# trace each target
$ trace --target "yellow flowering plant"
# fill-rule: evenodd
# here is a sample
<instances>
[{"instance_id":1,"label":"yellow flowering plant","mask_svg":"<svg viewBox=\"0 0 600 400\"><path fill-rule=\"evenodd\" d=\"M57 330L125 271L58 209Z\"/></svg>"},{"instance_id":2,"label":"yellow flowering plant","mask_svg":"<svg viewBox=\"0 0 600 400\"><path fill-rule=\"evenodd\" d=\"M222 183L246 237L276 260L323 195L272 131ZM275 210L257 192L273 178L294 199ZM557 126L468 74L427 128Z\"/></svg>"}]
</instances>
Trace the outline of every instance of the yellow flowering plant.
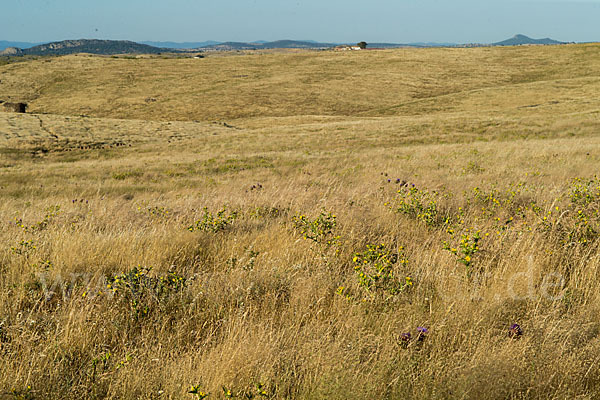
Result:
<instances>
[{"instance_id":1,"label":"yellow flowering plant","mask_svg":"<svg viewBox=\"0 0 600 400\"><path fill-rule=\"evenodd\" d=\"M403 247L400 247L397 252L393 252L383 243L376 245L367 245L366 250L355 254L353 260L354 269L357 275L359 286L372 294L380 292L393 296L403 292L414 284L411 277L407 276L403 279L397 277L394 270L396 265L404 267L408 264L408 258L405 256Z\"/></svg>"}]
</instances>

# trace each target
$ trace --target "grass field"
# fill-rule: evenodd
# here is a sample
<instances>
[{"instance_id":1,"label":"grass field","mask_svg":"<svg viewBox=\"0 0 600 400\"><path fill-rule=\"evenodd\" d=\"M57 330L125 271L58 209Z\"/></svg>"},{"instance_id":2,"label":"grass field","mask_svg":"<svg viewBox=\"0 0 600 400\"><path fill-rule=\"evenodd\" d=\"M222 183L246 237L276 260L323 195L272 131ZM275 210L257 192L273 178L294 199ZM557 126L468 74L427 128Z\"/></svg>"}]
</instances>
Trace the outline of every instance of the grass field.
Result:
<instances>
[{"instance_id":1,"label":"grass field","mask_svg":"<svg viewBox=\"0 0 600 400\"><path fill-rule=\"evenodd\" d=\"M303 51L214 54L203 59L115 58L83 55L33 59L0 66L0 100L28 102L28 114L0 113L0 399L88 398L165 399L237 398L362 399L448 398L457 399L600 399L600 177L600 44L459 49L407 49L353 52Z\"/></svg>"}]
</instances>

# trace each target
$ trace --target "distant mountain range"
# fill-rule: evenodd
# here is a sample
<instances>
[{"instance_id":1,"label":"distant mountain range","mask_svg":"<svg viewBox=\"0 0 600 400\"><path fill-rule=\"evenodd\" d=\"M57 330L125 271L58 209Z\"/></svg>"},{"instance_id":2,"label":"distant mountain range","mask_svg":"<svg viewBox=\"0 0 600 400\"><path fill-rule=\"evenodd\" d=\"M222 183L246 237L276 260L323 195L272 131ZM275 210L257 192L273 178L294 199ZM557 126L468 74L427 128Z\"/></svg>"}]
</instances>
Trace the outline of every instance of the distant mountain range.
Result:
<instances>
[{"instance_id":1,"label":"distant mountain range","mask_svg":"<svg viewBox=\"0 0 600 400\"><path fill-rule=\"evenodd\" d=\"M139 43L130 41L114 40L80 39L41 44L22 42L0 41L0 55L10 56L29 55L62 55L78 53L87 53L108 55L123 54L154 54L165 52L215 51L238 50L252 50L286 48L311 49L324 49L344 44L336 43L322 43L309 40L302 41L290 40L243 42L219 42L215 41L195 42L156 42L148 41ZM509 39L491 44L471 44L467 45L452 43L437 43L423 42L403 44L393 43L369 43L369 48L427 47L493 46L538 45L561 44L565 43L548 38L540 39L533 39L523 35L519 34Z\"/></svg>"},{"instance_id":2,"label":"distant mountain range","mask_svg":"<svg viewBox=\"0 0 600 400\"><path fill-rule=\"evenodd\" d=\"M211 41L195 42L181 42L159 41L142 41L138 43L140 43L160 48L177 49L191 49L204 48L209 46L218 45L224 43L224 42L209 40ZM253 45L262 44L268 43L268 41L260 40L258 41L249 42L249 45ZM311 41L305 41L308 42L313 42Z\"/></svg>"},{"instance_id":3,"label":"distant mountain range","mask_svg":"<svg viewBox=\"0 0 600 400\"><path fill-rule=\"evenodd\" d=\"M225 42L199 47L200 49L211 50L250 50L265 49L288 48L310 48L314 49L321 48L330 48L342 45L354 45L354 43L322 43L313 41L280 40L271 42L262 41L252 42ZM394 43L369 43L368 48L389 48L412 47L455 47L461 45L454 43L417 42L404 44Z\"/></svg>"},{"instance_id":4,"label":"distant mountain range","mask_svg":"<svg viewBox=\"0 0 600 400\"><path fill-rule=\"evenodd\" d=\"M518 34L513 37L509 39L491 44L497 46L504 46L527 45L545 45L562 44L566 43L558 41L548 38L538 39L533 39L522 34Z\"/></svg>"},{"instance_id":5,"label":"distant mountain range","mask_svg":"<svg viewBox=\"0 0 600 400\"><path fill-rule=\"evenodd\" d=\"M240 50L263 49L286 48L331 48L339 45L352 44L350 43L322 43L310 41L278 40L280 41L268 42L261 41L248 43L244 42L232 42L214 43L209 45L197 47L208 50ZM547 38L543 39L533 39L521 34L518 34L511 38L500 42L489 44L477 44L481 46L509 46L518 45L541 44L545 45L554 44L565 44L562 42ZM367 47L374 48L389 48L412 47L453 47L466 46L461 44L444 42L445 43L429 42L415 42L411 43L369 43Z\"/></svg>"},{"instance_id":6,"label":"distant mountain range","mask_svg":"<svg viewBox=\"0 0 600 400\"><path fill-rule=\"evenodd\" d=\"M410 43L403 43L405 44L397 43L369 43L367 47L376 48L389 48L410 47L455 47L461 45L457 43L441 42L442 43L434 42L412 42Z\"/></svg>"},{"instance_id":7,"label":"distant mountain range","mask_svg":"<svg viewBox=\"0 0 600 400\"><path fill-rule=\"evenodd\" d=\"M328 48L335 47L337 44L327 43L322 43L311 41L280 40L279 40L278 41L268 42L261 41L248 43L244 42L225 42L202 47L203 49L212 50L252 50L265 49L288 48L297 48L301 49L318 48Z\"/></svg>"},{"instance_id":8,"label":"distant mountain range","mask_svg":"<svg viewBox=\"0 0 600 400\"><path fill-rule=\"evenodd\" d=\"M41 43L18 42L8 41L4 41L0 40L0 51L4 50L7 48L11 47L23 49L32 47L41 44Z\"/></svg>"},{"instance_id":9,"label":"distant mountain range","mask_svg":"<svg viewBox=\"0 0 600 400\"><path fill-rule=\"evenodd\" d=\"M153 41L143 41L139 43L159 48L178 49L191 49L200 48L208 46L215 45L222 42L215 41L193 42L169 42L167 41L163 42L157 41L159 42Z\"/></svg>"}]
</instances>

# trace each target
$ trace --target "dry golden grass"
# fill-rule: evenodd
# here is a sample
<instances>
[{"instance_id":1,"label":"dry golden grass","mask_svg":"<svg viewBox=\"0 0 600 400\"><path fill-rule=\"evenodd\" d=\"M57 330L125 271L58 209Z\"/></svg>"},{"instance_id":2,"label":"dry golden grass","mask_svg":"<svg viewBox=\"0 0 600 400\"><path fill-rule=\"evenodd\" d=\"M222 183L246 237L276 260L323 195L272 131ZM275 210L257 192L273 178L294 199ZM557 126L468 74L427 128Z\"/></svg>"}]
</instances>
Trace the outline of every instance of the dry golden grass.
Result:
<instances>
[{"instance_id":1,"label":"dry golden grass","mask_svg":"<svg viewBox=\"0 0 600 400\"><path fill-rule=\"evenodd\" d=\"M162 59L123 59L77 56L35 60L0 66L0 99L29 101L31 114L0 113L0 272L0 398L92 398L193 399L192 384L213 398L226 398L223 387L239 398L475 398L598 398L600 394L600 240L600 182L594 179L600 160L600 102L598 98L600 45L539 47L373 51L352 53L292 52L213 56L200 60ZM394 254L403 246L408 263L390 263L399 284L413 280L397 294L392 284L369 289L362 284L353 257L382 242ZM313 222L322 211L335 213L336 227L314 240L305 239L294 217L301 214ZM214 216L220 209L237 213L229 225L188 230L204 217L204 206ZM459 244L464 233L466 249L480 229L479 251L465 256ZM519 339L509 338L508 329L515 322L523 328ZM430 330L424 342L416 341L416 327ZM395 179L416 185L417 191L402 187ZM404 332L413 333L411 342L401 340ZM264 397L255 386L263 383Z\"/></svg>"}]
</instances>

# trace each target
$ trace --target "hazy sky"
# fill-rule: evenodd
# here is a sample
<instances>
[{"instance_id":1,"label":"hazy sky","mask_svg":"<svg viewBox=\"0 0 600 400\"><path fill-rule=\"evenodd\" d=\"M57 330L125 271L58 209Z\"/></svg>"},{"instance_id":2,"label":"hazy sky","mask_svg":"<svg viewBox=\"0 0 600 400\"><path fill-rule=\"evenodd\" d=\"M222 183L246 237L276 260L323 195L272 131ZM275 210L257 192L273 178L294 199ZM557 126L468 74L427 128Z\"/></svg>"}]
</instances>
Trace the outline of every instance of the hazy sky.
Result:
<instances>
[{"instance_id":1,"label":"hazy sky","mask_svg":"<svg viewBox=\"0 0 600 400\"><path fill-rule=\"evenodd\" d=\"M410 42L425 41L448 42L494 42L522 33L536 38L547 37L565 41L600 41L600 0L349 0L70 0L0 0L0 40L41 42L67 39L88 38L169 41L243 41L289 39L308 39L333 42Z\"/></svg>"}]
</instances>

